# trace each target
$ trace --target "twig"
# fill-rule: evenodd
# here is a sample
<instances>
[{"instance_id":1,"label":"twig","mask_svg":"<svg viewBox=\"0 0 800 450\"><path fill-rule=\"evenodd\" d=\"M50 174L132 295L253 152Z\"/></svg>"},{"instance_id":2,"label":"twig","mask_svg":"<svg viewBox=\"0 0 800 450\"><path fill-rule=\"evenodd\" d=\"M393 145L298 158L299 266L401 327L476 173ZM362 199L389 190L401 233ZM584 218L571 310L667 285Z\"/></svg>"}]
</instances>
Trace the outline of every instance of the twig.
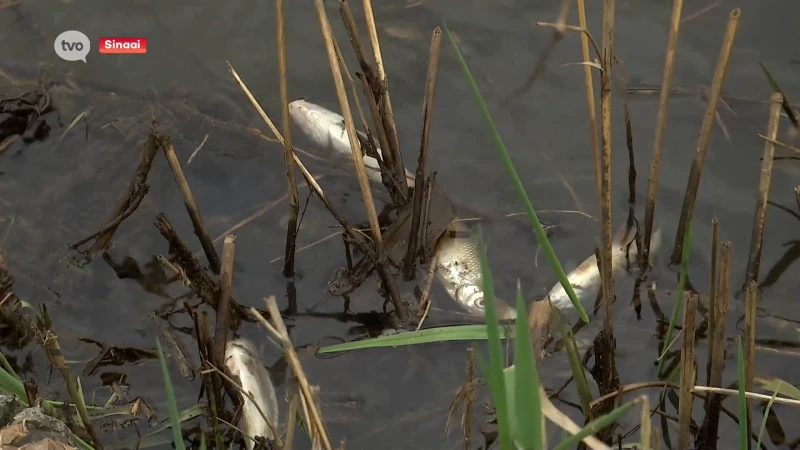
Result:
<instances>
[{"instance_id":1,"label":"twig","mask_svg":"<svg viewBox=\"0 0 800 450\"><path fill-rule=\"evenodd\" d=\"M761 134L758 134L759 137L764 140L768 142L773 144L791 151L799 155L800 155L800 148L797 148L776 140L768 137Z\"/></svg>"},{"instance_id":2,"label":"twig","mask_svg":"<svg viewBox=\"0 0 800 450\"><path fill-rule=\"evenodd\" d=\"M419 302L420 310L424 311L415 330L420 330L428 314L431 304L429 297L430 291L433 283L434 276L438 267L439 252L437 247L431 259L426 281Z\"/></svg>"},{"instance_id":3,"label":"twig","mask_svg":"<svg viewBox=\"0 0 800 450\"><path fill-rule=\"evenodd\" d=\"M220 274L220 261L204 222L184 174L174 149L168 137L158 136L157 141L166 157L182 196L196 234L199 240L209 262L209 266L213 273Z\"/></svg>"},{"instance_id":4,"label":"twig","mask_svg":"<svg viewBox=\"0 0 800 450\"><path fill-rule=\"evenodd\" d=\"M140 161L133 179L129 185L124 195L113 212L108 220L109 223L114 221L123 213L128 210L131 203L132 196L138 186L145 184L158 148L155 134L151 132L144 144L140 153ZM92 246L86 254L89 259L98 252L103 251L109 248L114 235L119 225L117 225L106 231L96 239Z\"/></svg>"},{"instance_id":5,"label":"twig","mask_svg":"<svg viewBox=\"0 0 800 450\"><path fill-rule=\"evenodd\" d=\"M734 39L738 26L741 11L737 8L730 13L719 57L710 89L708 102L697 143L697 149L688 180L671 259L672 263L677 265L681 261L682 247L687 225L692 215L704 163L713 126L715 114L723 85Z\"/></svg>"},{"instance_id":6,"label":"twig","mask_svg":"<svg viewBox=\"0 0 800 450\"><path fill-rule=\"evenodd\" d=\"M91 240L99 237L105 233L116 229L121 223L123 221L135 212L149 191L149 187L147 184L143 184L136 187L136 189L131 193L130 202L125 210L114 220L100 230L76 242L68 244L69 248L76 249Z\"/></svg>"},{"instance_id":7,"label":"twig","mask_svg":"<svg viewBox=\"0 0 800 450\"><path fill-rule=\"evenodd\" d=\"M191 163L199 151L202 149L206 142L209 136L207 133L201 142L198 146L192 153L188 159L186 163L187 166Z\"/></svg>"},{"instance_id":8,"label":"twig","mask_svg":"<svg viewBox=\"0 0 800 450\"><path fill-rule=\"evenodd\" d=\"M541 52L538 57L533 71L522 86L514 91L510 96L503 101L503 106L507 106L512 100L521 96L531 89L539 77L544 71L554 51L556 44L564 38L566 27L565 23L569 10L571 4L571 0L562 0L558 17L556 22L557 24L554 31L545 47Z\"/></svg>"},{"instance_id":9,"label":"twig","mask_svg":"<svg viewBox=\"0 0 800 450\"><path fill-rule=\"evenodd\" d=\"M715 216L711 223L711 247L710 254L709 295L708 293L709 304L708 323L709 321L708 336L709 340L708 347L709 356L707 361L706 380L707 384L711 384L711 375L712 361L714 361L714 347L717 323L717 315L715 311L717 307L717 274L718 252L718 235L719 221ZM708 404L706 401L705 407L708 411Z\"/></svg>"},{"instance_id":10,"label":"twig","mask_svg":"<svg viewBox=\"0 0 800 450\"><path fill-rule=\"evenodd\" d=\"M771 182L775 146L772 142L766 141L764 147L762 164L760 174L759 195L755 211L745 280L744 289L752 283L757 282L759 273L767 208L767 204ZM778 130L780 109L782 105L783 97L779 92L774 92L771 97L771 103L769 119L766 133L770 140L776 140Z\"/></svg>"},{"instance_id":11,"label":"twig","mask_svg":"<svg viewBox=\"0 0 800 450\"><path fill-rule=\"evenodd\" d=\"M432 33L428 63L422 119L421 140L416 172L413 201L413 212L407 252L405 256L403 268L405 280L409 281L414 278L418 253L417 247L420 235L420 227L425 191L424 187L425 181L431 124L432 117L441 40L441 27L436 27Z\"/></svg>"},{"instance_id":12,"label":"twig","mask_svg":"<svg viewBox=\"0 0 800 450\"><path fill-rule=\"evenodd\" d=\"M283 0L276 0L277 40L278 63L281 104L281 109L284 143L284 156L285 172L289 202L289 220L287 226L283 275L289 278L294 277L295 250L298 231L299 200L298 187L294 172L292 139L291 138L291 125L289 113L288 99L285 24Z\"/></svg>"}]
</instances>

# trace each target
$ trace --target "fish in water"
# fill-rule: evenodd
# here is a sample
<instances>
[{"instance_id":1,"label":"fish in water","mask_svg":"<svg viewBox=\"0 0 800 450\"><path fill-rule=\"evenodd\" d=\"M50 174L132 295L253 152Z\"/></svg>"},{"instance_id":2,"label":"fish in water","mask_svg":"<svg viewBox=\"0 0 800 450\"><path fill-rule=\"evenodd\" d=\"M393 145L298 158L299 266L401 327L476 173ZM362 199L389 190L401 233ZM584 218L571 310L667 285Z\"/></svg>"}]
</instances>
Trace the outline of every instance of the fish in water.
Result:
<instances>
[{"instance_id":1,"label":"fish in water","mask_svg":"<svg viewBox=\"0 0 800 450\"><path fill-rule=\"evenodd\" d=\"M463 309L476 316L484 317L484 299L479 250L466 225L456 219L448 225L446 230L439 239L439 255L437 267L437 277L448 293ZM351 148L342 116L323 107L301 99L289 103L290 116L296 125L317 145L324 149L331 149L343 155L350 154ZM494 299L499 319L508 320L516 318L516 310L500 299ZM368 169L367 174L371 180L380 182L380 173L377 160L364 155L364 164ZM407 182L413 183L414 175L406 169ZM405 243L405 239L399 239L399 244Z\"/></svg>"},{"instance_id":2,"label":"fish in water","mask_svg":"<svg viewBox=\"0 0 800 450\"><path fill-rule=\"evenodd\" d=\"M476 316L484 316L485 310L483 284L478 243L471 235L469 228L461 221L456 220L451 222L447 229L440 238L438 245L438 260L436 274L437 278L452 298L465 309ZM499 298L495 298L495 306L498 318L502 320L514 320L517 316L517 311Z\"/></svg>"},{"instance_id":3,"label":"fish in water","mask_svg":"<svg viewBox=\"0 0 800 450\"><path fill-rule=\"evenodd\" d=\"M248 397L242 394L243 402L242 413L239 426L246 436L254 438L260 436L270 440L274 440L278 431L278 424L279 412L274 385L267 369L261 361L255 348L249 341L239 338L227 342L225 357L225 365L231 378L237 382L244 392L248 392L255 401L255 405ZM245 441L248 450L254 449L255 442L246 437Z\"/></svg>"},{"instance_id":4,"label":"fish in water","mask_svg":"<svg viewBox=\"0 0 800 450\"><path fill-rule=\"evenodd\" d=\"M326 150L331 149L342 155L350 155L351 147L344 120L342 116L319 105L300 99L289 103L288 107L290 116L293 121L315 144ZM380 168L377 159L363 154L363 162L366 169L368 178L373 181L381 182ZM407 182L413 182L415 176L406 169ZM376 146L378 155L383 156L380 148ZM359 131L357 133L366 139L366 134Z\"/></svg>"},{"instance_id":5,"label":"fish in water","mask_svg":"<svg viewBox=\"0 0 800 450\"><path fill-rule=\"evenodd\" d=\"M579 301L585 306L588 301L595 302L601 286L601 279L596 257L593 253L566 277L572 286ZM628 263L636 264L637 247L635 239L635 230L624 225L614 234L612 242L612 279L617 280L626 270ZM563 286L558 282L551 290L548 295L553 305L562 310L566 310L574 307ZM661 230L657 229L652 233L650 251L651 256L657 252L661 243Z\"/></svg>"}]
</instances>

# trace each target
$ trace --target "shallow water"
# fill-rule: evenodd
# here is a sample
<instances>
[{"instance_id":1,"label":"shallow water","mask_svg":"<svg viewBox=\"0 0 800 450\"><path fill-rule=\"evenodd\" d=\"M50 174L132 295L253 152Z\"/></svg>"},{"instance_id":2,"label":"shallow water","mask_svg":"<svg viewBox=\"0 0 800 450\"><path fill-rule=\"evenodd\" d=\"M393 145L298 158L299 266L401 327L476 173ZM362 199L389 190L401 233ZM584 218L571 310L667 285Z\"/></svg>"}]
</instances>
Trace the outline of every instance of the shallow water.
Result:
<instances>
[{"instance_id":1,"label":"shallow water","mask_svg":"<svg viewBox=\"0 0 800 450\"><path fill-rule=\"evenodd\" d=\"M158 324L148 317L165 299L145 292L131 280L118 280L100 257L82 271L66 265L65 245L95 231L106 220L133 173L152 116L170 136L183 164L208 135L202 149L184 169L212 237L218 236L265 204L285 195L281 147L263 138L271 135L227 73L228 60L274 120L280 119L273 2L138 2L112 7L94 0L74 3L31 0L0 10L0 68L19 84L43 74L63 85L56 91L62 127L55 127L48 141L0 155L0 216L10 218L0 225L0 236L19 297L48 305L68 359L79 369L95 355L96 347L77 340L82 336L123 346L152 347ZM578 209L597 217L581 66L578 35L570 35L557 46L550 65L533 90L504 109L500 102L526 79L552 30L533 28L532 21L554 21L559 7L553 2L424 0L420 2L378 2L374 4L405 161L411 167L416 158L430 31L444 20L456 34L541 219L559 225L552 244L566 266L577 264L591 253L597 233L596 222L579 214L543 212ZM332 404L329 429L334 440L347 439L347 448L456 448L458 431L443 435L447 407L463 379L466 343L350 353L329 359L304 358L304 368ZM756 61L764 61L789 96L800 97L796 47L800 34L790 21L800 13L800 3L730 1L682 25L673 86L692 89L710 84L727 15L734 6L743 10L724 89L725 95L767 101L770 89ZM720 239L733 241L733 289L742 284L758 183L767 104L730 100L719 112L730 139L716 125L694 215L691 276L697 290L708 291L710 220L720 218ZM447 40L443 40L429 161L456 206L494 216L522 210ZM699 94L674 94L671 100L656 219L665 229L665 241L654 277L661 288L674 290L676 277L666 266L706 100ZM237 231L234 295L242 304L260 306L262 297L275 294L282 309L288 304L279 258L284 248L286 201L281 202ZM617 2L616 53L624 61L629 86L660 83L670 10L669 2ZM119 230L110 253L117 259L129 254L141 263L168 249L152 224L157 213L163 211L194 250L200 250L168 166L159 156L150 175L151 193ZM310 2L286 2L290 94L339 110L316 17ZM527 227L508 221L485 222L498 295L510 299L519 277L529 299L543 296L556 281ZM335 237L298 253L296 286L299 311L340 312L342 301L322 293L328 279L344 262L341 241ZM655 322L646 305L640 322L624 301L618 303L617 340L620 347L619 369L623 383L654 379ZM53 52L52 39L66 29L80 29L94 41L101 36L145 36L150 41L147 55L88 55L88 64L62 62ZM658 96L630 95L629 102L638 175L637 198L645 198ZM356 182L326 155L302 156L346 217L364 217ZM614 97L613 176L614 222L623 222L627 208L627 161L620 89ZM761 268L762 280L794 238L795 217L770 207ZM349 338L349 324L326 318L295 317L292 334L298 346ZM160 375L155 361L111 369L128 374L132 395L143 395L164 418ZM798 265L763 291L761 306L776 315L800 320L793 303ZM298 246L309 244L337 231L320 201L310 200ZM793 209L797 170L791 161L778 161L772 180L771 200ZM795 356L758 353L759 375L777 376L795 384L800 362ZM435 285L432 325L464 321L442 288ZM544 360L541 371L548 388L558 388L570 375L566 358L561 353ZM759 337L798 342L796 326L772 317L759 322ZM351 296L351 310L364 313L381 307L372 281ZM32 347L40 391L65 396L60 378L45 385L47 368L40 352ZM198 383L184 382L173 367L173 380L184 408L196 400ZM279 357L259 329L247 324L240 332L260 343L268 365ZM334 4L326 7L352 71L356 66ZM58 141L64 125L90 106L88 141L82 124ZM591 28L599 40L600 2L588 10ZM731 300L729 336L743 310L741 301ZM721 447L732 445L732 422L723 419ZM12 81L0 76L1 95L17 95ZM355 398L355 414L343 414L340 402ZM187 336L178 335L196 364L194 345ZM363 15L358 2L353 2L354 14L364 35ZM93 377L82 381L86 390L95 390L101 382ZM619 298L630 298L630 283L620 283ZM686 18L705 4L684 6ZM725 382L735 380L732 358ZM671 303L665 292L662 309L668 313Z\"/></svg>"}]
</instances>

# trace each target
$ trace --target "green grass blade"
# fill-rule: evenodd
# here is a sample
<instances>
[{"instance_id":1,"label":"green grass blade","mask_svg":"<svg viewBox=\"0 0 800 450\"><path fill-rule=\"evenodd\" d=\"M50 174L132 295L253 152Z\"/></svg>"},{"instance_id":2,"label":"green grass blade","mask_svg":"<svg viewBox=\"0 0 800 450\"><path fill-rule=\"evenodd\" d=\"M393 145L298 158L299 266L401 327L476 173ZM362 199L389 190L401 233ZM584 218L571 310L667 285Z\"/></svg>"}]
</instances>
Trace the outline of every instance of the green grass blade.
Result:
<instances>
[{"instance_id":1,"label":"green grass blade","mask_svg":"<svg viewBox=\"0 0 800 450\"><path fill-rule=\"evenodd\" d=\"M659 377L663 377L662 369L663 369L664 358L670 348L673 339L675 327L678 319L678 313L683 303L683 296L684 288L688 271L689 256L691 251L692 237L692 222L691 219L687 222L682 249L681 262L681 266L677 291L678 295L674 305L664 341L664 347L658 361L657 371L656 372Z\"/></svg>"},{"instance_id":2,"label":"green grass blade","mask_svg":"<svg viewBox=\"0 0 800 450\"><path fill-rule=\"evenodd\" d=\"M759 431L758 435L757 444L754 448L760 449L763 436L766 429L767 422L771 408L778 394L781 387L784 383L782 380L778 380L777 386L774 390L772 395L765 409Z\"/></svg>"},{"instance_id":3,"label":"green grass blade","mask_svg":"<svg viewBox=\"0 0 800 450\"><path fill-rule=\"evenodd\" d=\"M516 321L516 330L514 344L514 360L516 369L515 398L522 401L517 401L515 410L518 429L514 436L516 441L526 449L543 449L543 440L541 400L539 394L540 382L533 354L533 349L528 325L526 308L520 283L518 279L517 284L517 309L520 319Z\"/></svg>"},{"instance_id":4,"label":"green grass blade","mask_svg":"<svg viewBox=\"0 0 800 450\"><path fill-rule=\"evenodd\" d=\"M167 364L160 341L157 336L156 340L158 356L162 371L162 375L164 380L169 413L170 417L170 422L173 434L173 441L176 450L185 450L185 445L182 435L176 400L168 370Z\"/></svg>"},{"instance_id":5,"label":"green grass blade","mask_svg":"<svg viewBox=\"0 0 800 450\"><path fill-rule=\"evenodd\" d=\"M518 194L525 206L529 221L533 228L539 243L542 247L550 264L581 318L585 323L589 323L589 319L557 257L549 241L523 185L500 135L496 127L474 79L448 27L444 24L445 31L451 44L456 53L457 58L474 96L491 131L495 145L515 187Z\"/></svg>"},{"instance_id":6,"label":"green grass blade","mask_svg":"<svg viewBox=\"0 0 800 450\"><path fill-rule=\"evenodd\" d=\"M624 415L636 405L641 402L641 397L620 406L609 413L592 421L583 428L580 432L565 439L556 446L553 450L564 450L569 448L573 448L583 439L612 424Z\"/></svg>"},{"instance_id":7,"label":"green grass blade","mask_svg":"<svg viewBox=\"0 0 800 450\"><path fill-rule=\"evenodd\" d=\"M591 411L589 406L593 399L586 376L580 355L578 351L574 336L570 328L564 326L557 308L550 303L550 307L558 329L565 345L573 377L579 397L581 409L585 417L589 417Z\"/></svg>"},{"instance_id":8,"label":"green grass blade","mask_svg":"<svg viewBox=\"0 0 800 450\"><path fill-rule=\"evenodd\" d=\"M462 326L452 326L433 328L391 335L332 345L320 348L318 354L373 348L396 347L450 341L479 340L488 340L487 325L464 325ZM514 336L501 329L501 337L504 339Z\"/></svg>"},{"instance_id":9,"label":"green grass blade","mask_svg":"<svg viewBox=\"0 0 800 450\"><path fill-rule=\"evenodd\" d=\"M2 352L1 350L0 352L0 363L2 364L2 368L3 368L11 375L18 380L22 380L21 379L17 373L16 373L11 365Z\"/></svg>"},{"instance_id":10,"label":"green grass blade","mask_svg":"<svg viewBox=\"0 0 800 450\"><path fill-rule=\"evenodd\" d=\"M796 400L800 400L800 389L789 383L777 378L760 376L758 377L754 377L754 384L770 391L775 391L781 394Z\"/></svg>"},{"instance_id":11,"label":"green grass blade","mask_svg":"<svg viewBox=\"0 0 800 450\"><path fill-rule=\"evenodd\" d=\"M737 337L737 366L738 386L739 396L738 394L739 420L739 448L742 450L748 450L749 436L747 422L748 409L745 389L746 385L744 355L741 341L741 337Z\"/></svg>"},{"instance_id":12,"label":"green grass blade","mask_svg":"<svg viewBox=\"0 0 800 450\"><path fill-rule=\"evenodd\" d=\"M23 405L27 406L27 396L22 381L8 372L4 369L0 367L0 391L9 394L15 395Z\"/></svg>"},{"instance_id":13,"label":"green grass blade","mask_svg":"<svg viewBox=\"0 0 800 450\"><path fill-rule=\"evenodd\" d=\"M500 337L502 332L499 326L495 306L493 281L491 271L489 267L485 244L480 227L476 236L471 237L478 240L478 244L483 285L486 325L488 333L489 364L487 376L496 409L500 446L501 450L512 450L514 447L510 430L510 419L513 413L508 407L506 394L507 390L503 373L504 361Z\"/></svg>"}]
</instances>

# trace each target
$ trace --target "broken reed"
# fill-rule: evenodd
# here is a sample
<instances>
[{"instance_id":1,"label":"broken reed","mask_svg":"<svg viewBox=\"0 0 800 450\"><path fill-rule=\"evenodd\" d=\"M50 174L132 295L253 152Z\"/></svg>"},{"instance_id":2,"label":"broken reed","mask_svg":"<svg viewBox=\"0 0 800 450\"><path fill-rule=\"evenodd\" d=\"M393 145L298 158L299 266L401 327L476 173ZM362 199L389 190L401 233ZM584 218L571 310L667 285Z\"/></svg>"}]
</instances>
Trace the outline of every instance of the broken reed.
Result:
<instances>
[{"instance_id":1,"label":"broken reed","mask_svg":"<svg viewBox=\"0 0 800 450\"><path fill-rule=\"evenodd\" d=\"M299 201L298 186L295 178L293 158L293 151L291 135L291 127L288 104L287 69L285 35L284 0L276 0L277 36L277 47L281 105L281 118L283 129L284 162L285 166L289 205L289 220L287 226L287 230L283 273L285 277L292 278L294 274L294 265L298 227Z\"/></svg>"},{"instance_id":2,"label":"broken reed","mask_svg":"<svg viewBox=\"0 0 800 450\"><path fill-rule=\"evenodd\" d=\"M440 50L441 38L441 28L436 27L432 34L428 62L428 69L426 79L423 106L420 148L415 175L415 180L413 200L413 210L411 227L407 251L403 265L404 279L408 281L413 280L415 271L418 252L418 241L420 237L420 226L423 213L423 199L425 192L425 179L430 131Z\"/></svg>"},{"instance_id":3,"label":"broken reed","mask_svg":"<svg viewBox=\"0 0 800 450\"><path fill-rule=\"evenodd\" d=\"M652 235L655 206L659 182L660 169L664 138L666 133L668 100L671 90L673 70L678 38L683 0L673 0L673 6L665 60L657 119L653 147L653 158L649 174L644 225L644 235L641 261L649 266L650 243Z\"/></svg>"},{"instance_id":4,"label":"broken reed","mask_svg":"<svg viewBox=\"0 0 800 450\"><path fill-rule=\"evenodd\" d=\"M709 93L707 107L704 114L700 132L697 142L695 155L688 179L671 259L673 264L678 264L681 260L682 244L687 225L692 216L698 188L710 139L717 107L725 77L729 60L741 13L739 8L732 10L729 16L718 60Z\"/></svg>"},{"instance_id":5,"label":"broken reed","mask_svg":"<svg viewBox=\"0 0 800 450\"><path fill-rule=\"evenodd\" d=\"M779 92L774 92L771 96L770 110L766 135L770 140L765 140L759 184L759 194L755 210L745 281L742 289L747 289L751 283L757 282L759 272L766 216L766 211L770 188L775 148L774 142L778 133L780 113L783 101L783 95Z\"/></svg>"}]
</instances>

